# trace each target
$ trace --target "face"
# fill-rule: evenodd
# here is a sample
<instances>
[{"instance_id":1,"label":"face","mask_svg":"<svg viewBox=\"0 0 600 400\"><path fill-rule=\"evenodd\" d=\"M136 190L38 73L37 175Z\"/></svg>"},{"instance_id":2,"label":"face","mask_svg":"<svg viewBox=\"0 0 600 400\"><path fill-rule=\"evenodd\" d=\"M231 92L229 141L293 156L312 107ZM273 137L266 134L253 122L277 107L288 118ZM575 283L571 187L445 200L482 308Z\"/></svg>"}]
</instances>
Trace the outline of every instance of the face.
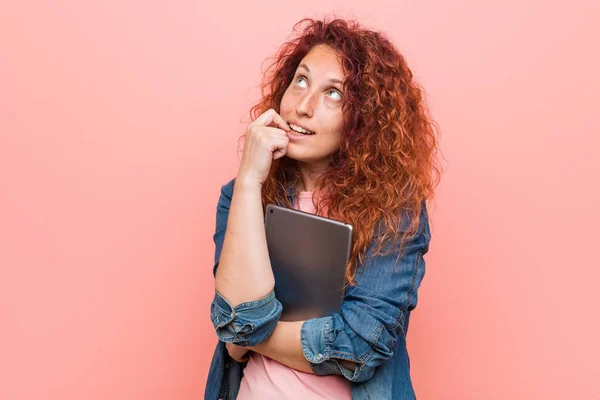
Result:
<instances>
[{"instance_id":1,"label":"face","mask_svg":"<svg viewBox=\"0 0 600 400\"><path fill-rule=\"evenodd\" d=\"M343 125L342 105L344 100L342 82L345 76L339 58L329 46L321 44L313 47L301 61L289 86L284 93L280 106L280 114L293 130L300 128L312 134L306 134L295 132L288 134L289 139L288 148L286 154L289 158L321 168L326 168L328 164L330 155L339 148Z\"/></svg>"}]
</instances>

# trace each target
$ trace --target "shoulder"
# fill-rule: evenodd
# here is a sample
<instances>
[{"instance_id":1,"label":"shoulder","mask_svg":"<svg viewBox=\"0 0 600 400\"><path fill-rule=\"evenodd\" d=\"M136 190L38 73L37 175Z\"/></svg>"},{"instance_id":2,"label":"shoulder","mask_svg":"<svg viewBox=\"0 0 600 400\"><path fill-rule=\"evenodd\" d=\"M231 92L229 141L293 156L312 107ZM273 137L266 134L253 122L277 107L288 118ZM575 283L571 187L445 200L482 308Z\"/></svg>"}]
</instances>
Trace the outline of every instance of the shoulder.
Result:
<instances>
[{"instance_id":1,"label":"shoulder","mask_svg":"<svg viewBox=\"0 0 600 400\"><path fill-rule=\"evenodd\" d=\"M430 237L429 217L429 213L427 207L427 202L426 200L422 200L421 205L421 209L419 219L419 228L425 235Z\"/></svg>"},{"instance_id":2,"label":"shoulder","mask_svg":"<svg viewBox=\"0 0 600 400\"><path fill-rule=\"evenodd\" d=\"M427 253L429 243L431 239L431 234L429 216L427 205L427 200L421 202L420 210L403 211L398 222L399 227L396 232L390 232L390 228L385 224L384 220L380 220L376 227L372 241L370 245L371 249L376 249L383 240L382 246L387 249L390 246L398 250L402 250L396 245L395 239L399 240L401 236L406 235L405 240L407 241L402 249L408 249L409 246L414 249L424 247ZM390 236L386 237L385 233L394 233Z\"/></svg>"},{"instance_id":3,"label":"shoulder","mask_svg":"<svg viewBox=\"0 0 600 400\"><path fill-rule=\"evenodd\" d=\"M235 177L223 185L221 187L221 194L224 195L230 199L232 198L235 181Z\"/></svg>"},{"instance_id":4,"label":"shoulder","mask_svg":"<svg viewBox=\"0 0 600 400\"><path fill-rule=\"evenodd\" d=\"M219 199L217 207L219 209L229 209L230 204L232 199L234 186L235 182L235 178L234 178L221 186L221 190Z\"/></svg>"},{"instance_id":5,"label":"shoulder","mask_svg":"<svg viewBox=\"0 0 600 400\"><path fill-rule=\"evenodd\" d=\"M427 207L427 200L422 200L420 210L418 213L418 215L414 213L407 215L403 218L402 230L408 230L409 227L414 219L418 219L418 222L414 238L419 240L423 242L423 244L427 245L431 238L430 226L429 219L429 215Z\"/></svg>"},{"instance_id":6,"label":"shoulder","mask_svg":"<svg viewBox=\"0 0 600 400\"><path fill-rule=\"evenodd\" d=\"M401 229L403 231L408 229L414 219L418 219L417 233L427 236L429 232L429 215L427 207L427 201L422 199L420 206L420 211L412 210L415 212L407 213L403 214Z\"/></svg>"},{"instance_id":7,"label":"shoulder","mask_svg":"<svg viewBox=\"0 0 600 400\"><path fill-rule=\"evenodd\" d=\"M401 213L400 220L400 224L399 231L402 232L407 231L411 226L414 220L418 219L417 233L428 234L429 228L429 215L427 207L427 201L422 199L419 213L414 210L409 212L405 210ZM375 237L383 235L385 233L386 229L385 225L382 219L376 227L375 232Z\"/></svg>"}]
</instances>

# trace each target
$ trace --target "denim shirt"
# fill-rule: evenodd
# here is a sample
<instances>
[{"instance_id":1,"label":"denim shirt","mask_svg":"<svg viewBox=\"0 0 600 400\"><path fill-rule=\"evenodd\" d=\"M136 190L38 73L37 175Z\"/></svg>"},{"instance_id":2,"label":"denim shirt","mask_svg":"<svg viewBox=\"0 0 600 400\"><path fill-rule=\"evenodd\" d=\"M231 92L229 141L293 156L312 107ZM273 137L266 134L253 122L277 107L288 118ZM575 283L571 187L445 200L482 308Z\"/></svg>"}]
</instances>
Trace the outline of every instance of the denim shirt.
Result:
<instances>
[{"instance_id":1,"label":"denim shirt","mask_svg":"<svg viewBox=\"0 0 600 400\"><path fill-rule=\"evenodd\" d=\"M406 338L410 314L417 304L417 291L425 273L425 262L423 256L429 251L430 231L427 211L423 200L419 229L416 236L408 241L405 253L396 263L398 251L365 259L364 268L358 268L356 275L357 286L347 286L341 311L330 316L306 320L301 329L301 348L314 373L318 375L341 375L350 382L353 400L416 399L410 376L410 362L406 344ZM238 363L229 356L224 343L230 342L242 346L254 346L268 339L279 319L282 308L273 291L263 298L243 303L234 307L216 291L210 313L212 322L219 340L212 359L205 391L205 400L236 399L246 363ZM235 179L222 186L217 208L216 229L213 238L216 247L213 275L217 269L223 244ZM357 363L354 371L344 368L339 362L339 358ZM367 252L370 256L375 248L377 233ZM404 217L400 230L405 231L410 221ZM293 203L293 191L289 187L288 196Z\"/></svg>"}]
</instances>

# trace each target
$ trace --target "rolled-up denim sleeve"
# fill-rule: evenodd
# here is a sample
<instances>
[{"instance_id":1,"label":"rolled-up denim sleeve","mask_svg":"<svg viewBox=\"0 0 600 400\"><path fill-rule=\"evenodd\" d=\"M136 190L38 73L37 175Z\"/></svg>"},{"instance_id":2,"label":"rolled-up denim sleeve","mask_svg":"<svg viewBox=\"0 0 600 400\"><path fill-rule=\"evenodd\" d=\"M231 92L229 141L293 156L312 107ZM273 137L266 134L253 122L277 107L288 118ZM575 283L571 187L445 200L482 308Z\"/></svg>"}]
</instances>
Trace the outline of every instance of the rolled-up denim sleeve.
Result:
<instances>
[{"instance_id":1,"label":"rolled-up denim sleeve","mask_svg":"<svg viewBox=\"0 0 600 400\"><path fill-rule=\"evenodd\" d=\"M314 373L318 375L343 375L348 381L361 382L369 380L373 375L377 367L391 358L400 335L405 335L404 328L405 315L417 306L417 290L424 276L425 270L424 254L428 253L430 238L429 223L424 201L416 235L406 242L406 248L398 262L398 252L367 258L362 269L356 275L357 285L347 287L341 311L330 316L311 319L304 322L301 329L301 345L304 356L309 362ZM347 360L355 363L356 367L353 371L343 367L338 360Z\"/></svg>"},{"instance_id":2,"label":"rolled-up denim sleeve","mask_svg":"<svg viewBox=\"0 0 600 400\"><path fill-rule=\"evenodd\" d=\"M270 337L280 317L282 310L282 305L275 297L274 290L263 298L242 303L234 307L220 294L216 291L211 305L210 316L218 338L222 342L234 343L240 346L256 346ZM215 252L213 274L215 276L218 267L226 230L229 211L233 192L234 180L222 186L217 208L215 232L213 238L215 245Z\"/></svg>"},{"instance_id":3,"label":"rolled-up denim sleeve","mask_svg":"<svg viewBox=\"0 0 600 400\"><path fill-rule=\"evenodd\" d=\"M234 307L223 297L217 292L215 292L215 297L211 305L211 318L218 337L220 341L236 344L243 347L250 346L255 346L261 343L270 337L280 317L282 310L282 305L275 297L273 290L268 295L260 299L255 300L242 303Z\"/></svg>"}]
</instances>

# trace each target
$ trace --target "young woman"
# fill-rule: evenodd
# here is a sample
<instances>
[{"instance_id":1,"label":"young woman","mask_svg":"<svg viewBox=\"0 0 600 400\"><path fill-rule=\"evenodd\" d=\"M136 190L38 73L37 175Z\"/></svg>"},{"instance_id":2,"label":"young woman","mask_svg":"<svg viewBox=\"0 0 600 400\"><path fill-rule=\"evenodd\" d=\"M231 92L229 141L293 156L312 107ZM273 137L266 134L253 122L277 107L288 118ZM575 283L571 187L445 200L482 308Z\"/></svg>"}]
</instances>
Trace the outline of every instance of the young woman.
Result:
<instances>
[{"instance_id":1,"label":"young woman","mask_svg":"<svg viewBox=\"0 0 600 400\"><path fill-rule=\"evenodd\" d=\"M438 139L421 90L401 54L383 34L362 28L358 23L337 19L329 21L302 20L295 26L304 28L296 38L284 44L262 82L263 98L251 111L253 121L247 128L241 162L236 178L223 186L217 208L215 240L215 295L210 314L219 339L210 369L205 399L414 399L406 341L410 313L417 305L417 291L425 272L424 255L429 251L430 231L425 201L432 199L440 175L436 160ZM352 252L346 275L347 285L341 312L329 316L294 322L279 321L282 308L274 294L274 279L269 260L264 227L264 209L270 202L314 213L351 224L354 228Z\"/></svg>"}]
</instances>

